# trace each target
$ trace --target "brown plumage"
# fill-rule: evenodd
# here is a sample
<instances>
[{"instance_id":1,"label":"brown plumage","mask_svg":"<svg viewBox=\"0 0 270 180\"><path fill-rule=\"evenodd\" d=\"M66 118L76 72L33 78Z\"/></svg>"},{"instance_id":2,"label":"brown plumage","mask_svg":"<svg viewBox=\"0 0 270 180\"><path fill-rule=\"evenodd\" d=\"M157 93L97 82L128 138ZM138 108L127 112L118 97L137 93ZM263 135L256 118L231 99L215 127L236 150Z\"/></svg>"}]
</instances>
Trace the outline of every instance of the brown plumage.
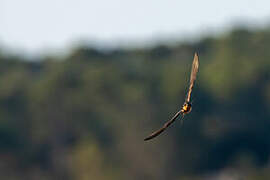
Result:
<instances>
[{"instance_id":1,"label":"brown plumage","mask_svg":"<svg viewBox=\"0 0 270 180\"><path fill-rule=\"evenodd\" d=\"M172 119L164 124L163 127L158 130L154 132L146 138L144 140L146 141L151 139L157 136L162 133L165 129L171 125L181 113L181 111L180 111L176 113Z\"/></svg>"},{"instance_id":2,"label":"brown plumage","mask_svg":"<svg viewBox=\"0 0 270 180\"><path fill-rule=\"evenodd\" d=\"M162 128L154 132L144 139L146 141L154 138L159 135L175 121L180 114L183 120L184 115L190 112L191 110L191 104L190 102L191 94L194 84L198 70L199 65L199 61L197 53L195 53L193 62L191 71L190 82L189 88L185 102L182 107L181 110L176 113L172 118L172 119L165 123Z\"/></svg>"},{"instance_id":3,"label":"brown plumage","mask_svg":"<svg viewBox=\"0 0 270 180\"><path fill-rule=\"evenodd\" d=\"M194 84L195 80L196 80L196 76L198 71L199 66L199 62L197 53L195 53L193 62L191 71L190 80L190 84L188 93L186 98L186 102L190 102L191 94Z\"/></svg>"}]
</instances>

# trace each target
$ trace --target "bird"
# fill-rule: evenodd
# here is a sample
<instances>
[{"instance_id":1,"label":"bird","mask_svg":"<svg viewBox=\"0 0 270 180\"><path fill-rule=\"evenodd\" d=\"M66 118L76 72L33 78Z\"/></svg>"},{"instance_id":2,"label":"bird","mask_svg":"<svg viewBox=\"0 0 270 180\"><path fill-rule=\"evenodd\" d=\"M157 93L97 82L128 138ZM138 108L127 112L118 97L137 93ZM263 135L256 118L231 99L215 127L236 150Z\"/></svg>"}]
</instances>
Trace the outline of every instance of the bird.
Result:
<instances>
[{"instance_id":1,"label":"bird","mask_svg":"<svg viewBox=\"0 0 270 180\"><path fill-rule=\"evenodd\" d=\"M182 124L184 116L189 113L191 112L192 108L191 97L191 93L193 89L196 78L198 72L199 64L199 59L198 54L199 53L195 52L191 70L190 80L188 92L184 103L181 109L167 122L158 130L154 132L145 138L144 141L147 141L152 139L158 136L159 135L171 125L177 118L177 117L181 115L181 124Z\"/></svg>"}]
</instances>

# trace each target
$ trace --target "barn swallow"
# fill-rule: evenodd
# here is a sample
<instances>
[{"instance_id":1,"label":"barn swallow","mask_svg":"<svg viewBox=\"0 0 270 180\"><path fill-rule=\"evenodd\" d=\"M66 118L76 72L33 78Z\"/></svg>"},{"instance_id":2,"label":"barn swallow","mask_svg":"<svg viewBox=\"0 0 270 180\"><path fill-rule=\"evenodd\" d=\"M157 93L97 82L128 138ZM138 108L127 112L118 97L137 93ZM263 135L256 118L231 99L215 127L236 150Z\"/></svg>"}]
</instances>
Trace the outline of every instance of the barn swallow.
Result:
<instances>
[{"instance_id":1,"label":"barn swallow","mask_svg":"<svg viewBox=\"0 0 270 180\"><path fill-rule=\"evenodd\" d=\"M159 135L175 121L180 114L181 116L181 122L183 121L184 115L188 114L191 110L192 108L192 104L190 100L191 100L191 93L194 86L194 81L195 83L197 72L198 72L199 64L199 60L198 55L199 54L195 53L192 65L191 73L190 78L190 82L188 92L184 103L182 107L169 121L164 124L162 128L154 132L144 139L144 141L146 141L154 138L158 136Z\"/></svg>"}]
</instances>

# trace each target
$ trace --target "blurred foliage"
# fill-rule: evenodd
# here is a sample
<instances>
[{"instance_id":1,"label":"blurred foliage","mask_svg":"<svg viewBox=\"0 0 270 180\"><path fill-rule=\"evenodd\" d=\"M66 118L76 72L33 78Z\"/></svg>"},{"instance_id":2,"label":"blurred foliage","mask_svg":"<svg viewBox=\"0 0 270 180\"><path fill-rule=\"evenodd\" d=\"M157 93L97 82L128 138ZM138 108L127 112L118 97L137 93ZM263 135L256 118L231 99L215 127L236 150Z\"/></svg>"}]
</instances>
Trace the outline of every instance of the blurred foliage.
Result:
<instances>
[{"instance_id":1,"label":"blurred foliage","mask_svg":"<svg viewBox=\"0 0 270 180\"><path fill-rule=\"evenodd\" d=\"M243 176L250 180L265 180L270 178L269 168L270 142L270 53L270 29L253 31L243 28L239 28L218 38L206 37L195 43L180 43L174 46L160 45L152 48L144 49L102 51L88 47L79 47L71 52L69 56L64 58L44 57L42 61L24 61L28 59L0 53L0 175L1 179L28 180L70 179L84 180L88 179L105 180L128 179L132 180L145 179L189 179L193 180L237 178ZM199 51L200 61L200 68L193 95L194 99L193 112L185 117L184 125L180 128L180 123L176 123L164 134L150 142L144 142L143 138L151 132L158 128L180 108L184 100L189 80L189 75L194 51Z\"/></svg>"}]
</instances>

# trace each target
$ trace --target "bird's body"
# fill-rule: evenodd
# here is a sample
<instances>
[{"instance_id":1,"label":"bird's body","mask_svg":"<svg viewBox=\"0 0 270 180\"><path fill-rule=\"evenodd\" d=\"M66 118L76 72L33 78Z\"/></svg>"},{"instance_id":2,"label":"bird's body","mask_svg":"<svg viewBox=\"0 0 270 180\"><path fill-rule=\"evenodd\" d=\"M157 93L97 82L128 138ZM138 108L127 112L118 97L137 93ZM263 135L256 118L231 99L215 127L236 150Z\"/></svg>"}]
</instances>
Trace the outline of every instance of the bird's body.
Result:
<instances>
[{"instance_id":1,"label":"bird's body","mask_svg":"<svg viewBox=\"0 0 270 180\"><path fill-rule=\"evenodd\" d=\"M187 102L185 102L182 107L181 111L183 114L187 114L192 110L192 106L191 103Z\"/></svg>"},{"instance_id":2,"label":"bird's body","mask_svg":"<svg viewBox=\"0 0 270 180\"><path fill-rule=\"evenodd\" d=\"M199 61L197 53L195 53L193 62L191 71L190 82L189 88L185 102L182 107L181 110L176 113L171 120L164 124L162 128L156 131L150 135L146 138L143 140L149 140L159 135L160 134L176 120L180 114L183 120L184 115L189 113L191 111L192 107L192 105L190 101L191 97L191 93L194 85L194 83L196 79L196 75L198 71L199 63Z\"/></svg>"}]
</instances>

